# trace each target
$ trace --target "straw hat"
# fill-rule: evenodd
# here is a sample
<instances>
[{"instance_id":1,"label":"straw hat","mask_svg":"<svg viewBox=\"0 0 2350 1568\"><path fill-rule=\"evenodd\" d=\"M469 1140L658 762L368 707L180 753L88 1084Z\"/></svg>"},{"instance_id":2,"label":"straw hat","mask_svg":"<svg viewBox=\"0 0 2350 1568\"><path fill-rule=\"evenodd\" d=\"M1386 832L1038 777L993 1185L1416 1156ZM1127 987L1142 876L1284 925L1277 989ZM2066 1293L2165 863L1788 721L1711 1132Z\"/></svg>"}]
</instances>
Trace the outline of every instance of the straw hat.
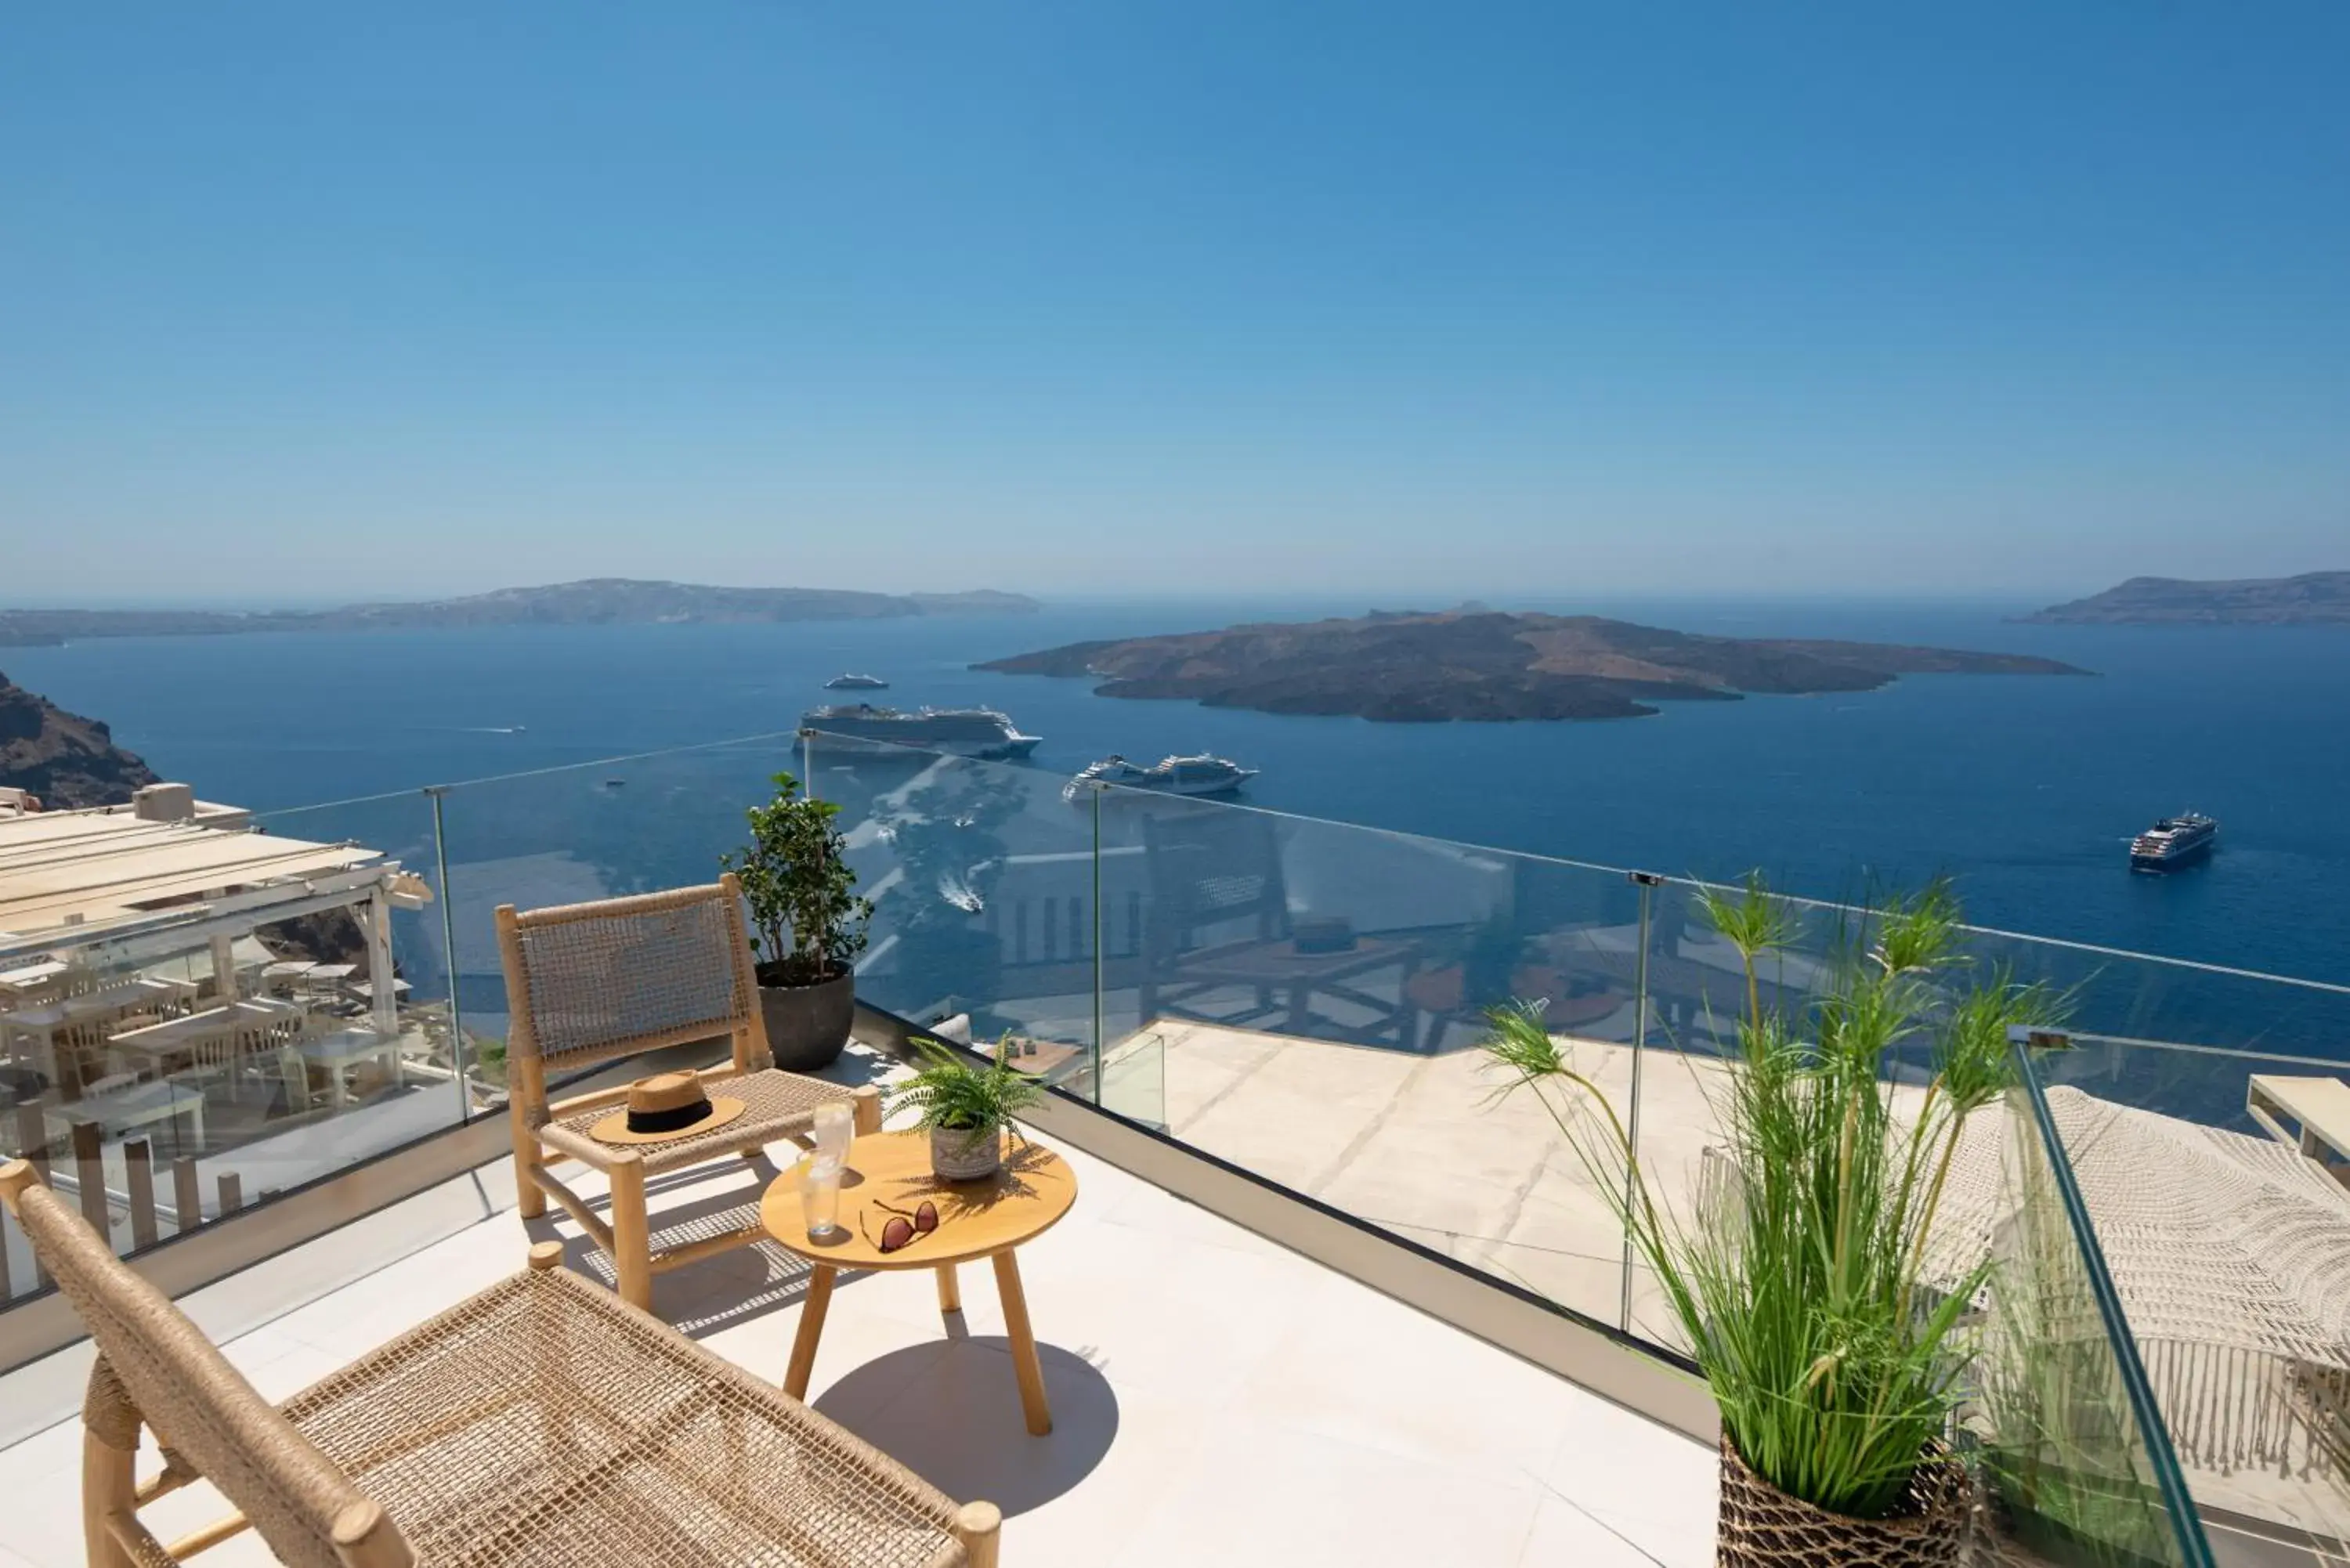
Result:
<instances>
[{"instance_id":1,"label":"straw hat","mask_svg":"<svg viewBox=\"0 0 2350 1568\"><path fill-rule=\"evenodd\" d=\"M734 1097L708 1097L699 1076L691 1072L672 1072L639 1079L629 1085L625 1109L597 1122L589 1131L598 1142L630 1145L660 1143L705 1134L740 1116L745 1103Z\"/></svg>"}]
</instances>

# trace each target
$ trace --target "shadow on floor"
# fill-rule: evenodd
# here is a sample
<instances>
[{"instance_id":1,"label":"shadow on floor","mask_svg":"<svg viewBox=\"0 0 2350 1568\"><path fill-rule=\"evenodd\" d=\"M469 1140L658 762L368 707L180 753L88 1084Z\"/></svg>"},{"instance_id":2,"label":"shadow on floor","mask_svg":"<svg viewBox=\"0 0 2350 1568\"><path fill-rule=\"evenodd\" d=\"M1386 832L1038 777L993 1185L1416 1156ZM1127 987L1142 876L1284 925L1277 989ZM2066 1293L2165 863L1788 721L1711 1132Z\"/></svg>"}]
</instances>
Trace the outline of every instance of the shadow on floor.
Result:
<instances>
[{"instance_id":1,"label":"shadow on floor","mask_svg":"<svg viewBox=\"0 0 2350 1568\"><path fill-rule=\"evenodd\" d=\"M701 1338L764 1317L801 1300L813 1269L807 1261L767 1241L702 1259L655 1276L652 1312L690 1337ZM656 1178L647 1184L654 1247L660 1251L757 1222L759 1199L778 1171L764 1155L760 1159L714 1161ZM618 1289L617 1269L608 1254L587 1237L562 1207L550 1203L546 1215L524 1222L532 1241L554 1240L565 1246L564 1266L610 1289ZM731 1163L742 1175L716 1191L703 1187L714 1175L725 1179ZM592 1210L608 1216L608 1206L600 1189L588 1199ZM845 1289L866 1275L851 1272L839 1276Z\"/></svg>"},{"instance_id":2,"label":"shadow on floor","mask_svg":"<svg viewBox=\"0 0 2350 1568\"><path fill-rule=\"evenodd\" d=\"M956 1335L941 1342L916 1345L876 1358L841 1377L815 1401L817 1409L910 1468L957 1501L987 1501L1009 1516L1034 1510L1073 1490L1101 1463L1116 1437L1120 1421L1117 1395L1100 1371L1076 1354L1047 1344L1038 1346L1055 1429L1041 1438L1026 1432L1007 1341L1000 1335Z\"/></svg>"}]
</instances>

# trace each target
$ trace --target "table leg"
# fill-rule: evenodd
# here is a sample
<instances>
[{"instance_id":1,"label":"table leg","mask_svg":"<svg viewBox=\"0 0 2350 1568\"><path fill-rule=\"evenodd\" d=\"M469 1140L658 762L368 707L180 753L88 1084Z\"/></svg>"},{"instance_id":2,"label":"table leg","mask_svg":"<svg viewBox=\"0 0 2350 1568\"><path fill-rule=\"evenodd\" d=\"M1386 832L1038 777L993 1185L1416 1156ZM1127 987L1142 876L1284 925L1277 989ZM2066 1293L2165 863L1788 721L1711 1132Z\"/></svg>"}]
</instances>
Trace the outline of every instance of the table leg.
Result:
<instances>
[{"instance_id":1,"label":"table leg","mask_svg":"<svg viewBox=\"0 0 2350 1568\"><path fill-rule=\"evenodd\" d=\"M818 1262L813 1267L783 1388L794 1397L805 1400L837 1270Z\"/></svg>"},{"instance_id":2,"label":"table leg","mask_svg":"<svg viewBox=\"0 0 2350 1568\"><path fill-rule=\"evenodd\" d=\"M957 1268L953 1262L939 1265L936 1271L940 1308L942 1313L958 1313L962 1311Z\"/></svg>"},{"instance_id":3,"label":"table leg","mask_svg":"<svg viewBox=\"0 0 2350 1568\"><path fill-rule=\"evenodd\" d=\"M1028 1311L1014 1251L1007 1249L995 1254L993 1260L1027 1428L1032 1435L1042 1436L1052 1432L1052 1421Z\"/></svg>"}]
</instances>

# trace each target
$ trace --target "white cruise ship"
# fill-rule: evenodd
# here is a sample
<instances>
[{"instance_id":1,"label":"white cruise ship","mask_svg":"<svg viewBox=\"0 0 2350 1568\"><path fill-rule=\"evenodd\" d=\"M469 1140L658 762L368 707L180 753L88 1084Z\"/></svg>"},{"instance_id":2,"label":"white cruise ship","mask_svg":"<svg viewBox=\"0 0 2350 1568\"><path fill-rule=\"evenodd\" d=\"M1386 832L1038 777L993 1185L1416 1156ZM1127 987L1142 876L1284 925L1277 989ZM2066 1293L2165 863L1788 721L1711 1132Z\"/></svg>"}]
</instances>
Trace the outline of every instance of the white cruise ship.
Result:
<instances>
[{"instance_id":1,"label":"white cruise ship","mask_svg":"<svg viewBox=\"0 0 2350 1568\"><path fill-rule=\"evenodd\" d=\"M991 709L921 709L910 711L863 703L822 706L804 713L800 722L813 750L875 754L920 750L981 758L1025 757L1039 744L1041 737L1020 732L1006 714Z\"/></svg>"},{"instance_id":2,"label":"white cruise ship","mask_svg":"<svg viewBox=\"0 0 2350 1568\"><path fill-rule=\"evenodd\" d=\"M1066 801L1076 802L1089 784L1104 784L1189 795L1230 794L1258 774L1258 770L1244 768L1222 757L1204 754L1166 757L1155 765L1145 767L1115 754L1091 764L1072 778L1062 793Z\"/></svg>"}]
</instances>

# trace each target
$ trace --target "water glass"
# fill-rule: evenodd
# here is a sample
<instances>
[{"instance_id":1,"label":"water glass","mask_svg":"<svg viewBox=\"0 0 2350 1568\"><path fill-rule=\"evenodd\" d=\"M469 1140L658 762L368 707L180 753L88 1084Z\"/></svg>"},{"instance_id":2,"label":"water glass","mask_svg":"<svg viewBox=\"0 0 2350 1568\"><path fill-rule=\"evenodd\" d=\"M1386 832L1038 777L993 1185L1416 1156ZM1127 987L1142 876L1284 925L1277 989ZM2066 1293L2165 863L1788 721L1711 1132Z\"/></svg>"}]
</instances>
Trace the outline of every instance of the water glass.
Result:
<instances>
[{"instance_id":1,"label":"water glass","mask_svg":"<svg viewBox=\"0 0 2350 1568\"><path fill-rule=\"evenodd\" d=\"M853 1137L853 1109L848 1104L835 1101L819 1106L814 1113L813 1137L818 1158L831 1161L836 1167L846 1167Z\"/></svg>"},{"instance_id":2,"label":"water glass","mask_svg":"<svg viewBox=\"0 0 2350 1568\"><path fill-rule=\"evenodd\" d=\"M839 1199L844 1166L817 1154L803 1158L798 1166L799 1189L808 1232L812 1239L828 1239L839 1231L838 1216Z\"/></svg>"}]
</instances>

